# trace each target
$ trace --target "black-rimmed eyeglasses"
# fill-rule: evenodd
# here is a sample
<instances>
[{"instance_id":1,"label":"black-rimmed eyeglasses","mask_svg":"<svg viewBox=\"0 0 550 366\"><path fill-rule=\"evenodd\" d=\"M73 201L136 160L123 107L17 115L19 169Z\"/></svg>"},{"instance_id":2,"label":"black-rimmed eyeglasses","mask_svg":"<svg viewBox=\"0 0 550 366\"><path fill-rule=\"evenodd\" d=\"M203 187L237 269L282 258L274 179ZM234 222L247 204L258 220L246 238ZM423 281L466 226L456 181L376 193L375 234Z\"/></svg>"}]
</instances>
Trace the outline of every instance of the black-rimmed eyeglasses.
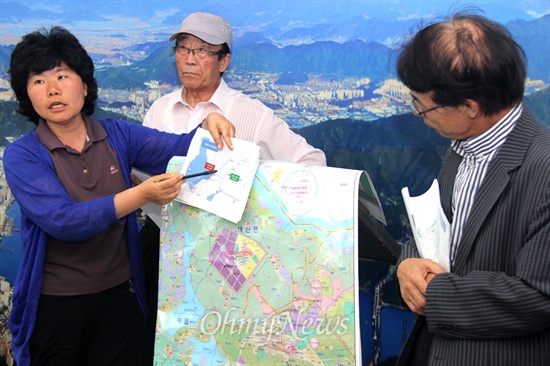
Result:
<instances>
[{"instance_id":1,"label":"black-rimmed eyeglasses","mask_svg":"<svg viewBox=\"0 0 550 366\"><path fill-rule=\"evenodd\" d=\"M444 105L440 104L422 110L418 109L418 108L415 103L416 102L414 98L412 101L412 108L414 113L421 117L423 117L423 114L435 110L439 108L444 107Z\"/></svg>"},{"instance_id":2,"label":"black-rimmed eyeglasses","mask_svg":"<svg viewBox=\"0 0 550 366\"><path fill-rule=\"evenodd\" d=\"M181 56L186 56L190 54L191 53L195 56L199 58L203 59L209 56L219 55L224 53L221 51L212 51L202 48L198 48L192 49L183 45L178 45L180 46L174 46L173 49L174 52Z\"/></svg>"}]
</instances>

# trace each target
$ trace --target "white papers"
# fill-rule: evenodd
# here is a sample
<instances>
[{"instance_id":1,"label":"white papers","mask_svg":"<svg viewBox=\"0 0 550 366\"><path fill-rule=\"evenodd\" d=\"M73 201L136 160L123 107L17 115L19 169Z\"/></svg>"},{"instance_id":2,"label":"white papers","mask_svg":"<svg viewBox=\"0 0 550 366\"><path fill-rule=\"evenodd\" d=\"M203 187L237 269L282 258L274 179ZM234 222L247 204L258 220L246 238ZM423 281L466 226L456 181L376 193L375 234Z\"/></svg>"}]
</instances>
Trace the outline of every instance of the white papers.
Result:
<instances>
[{"instance_id":1,"label":"white papers","mask_svg":"<svg viewBox=\"0 0 550 366\"><path fill-rule=\"evenodd\" d=\"M430 259L442 266L445 270L450 271L450 261L449 257L450 249L450 226L441 206L440 202L439 185L435 179L429 190L420 196L410 197L408 187L402 188L402 193L417 248L422 258Z\"/></svg>"},{"instance_id":2,"label":"white papers","mask_svg":"<svg viewBox=\"0 0 550 366\"><path fill-rule=\"evenodd\" d=\"M186 179L176 200L189 205L203 209L232 222L236 223L241 220L259 163L259 147L251 142L233 138L233 151L224 144L223 149L219 151L209 132L199 127L192 141L187 156L179 173L187 175L208 170L218 170L215 174L196 177Z\"/></svg>"}]
</instances>

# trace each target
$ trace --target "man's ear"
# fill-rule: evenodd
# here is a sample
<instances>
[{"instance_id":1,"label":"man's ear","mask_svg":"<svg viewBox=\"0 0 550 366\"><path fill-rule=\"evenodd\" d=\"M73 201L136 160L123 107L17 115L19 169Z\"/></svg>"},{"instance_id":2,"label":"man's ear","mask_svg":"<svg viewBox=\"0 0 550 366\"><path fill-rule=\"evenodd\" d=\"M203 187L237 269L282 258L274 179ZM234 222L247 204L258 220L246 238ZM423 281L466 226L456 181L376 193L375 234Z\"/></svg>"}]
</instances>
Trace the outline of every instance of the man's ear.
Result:
<instances>
[{"instance_id":1,"label":"man's ear","mask_svg":"<svg viewBox=\"0 0 550 366\"><path fill-rule=\"evenodd\" d=\"M223 58L220 61L220 72L224 72L228 67L230 62L231 56L230 52L229 54L225 54Z\"/></svg>"},{"instance_id":2,"label":"man's ear","mask_svg":"<svg viewBox=\"0 0 550 366\"><path fill-rule=\"evenodd\" d=\"M480 108L479 104L475 101L467 98L462 106L463 107L465 112L469 118L473 119L479 116L480 114Z\"/></svg>"}]
</instances>

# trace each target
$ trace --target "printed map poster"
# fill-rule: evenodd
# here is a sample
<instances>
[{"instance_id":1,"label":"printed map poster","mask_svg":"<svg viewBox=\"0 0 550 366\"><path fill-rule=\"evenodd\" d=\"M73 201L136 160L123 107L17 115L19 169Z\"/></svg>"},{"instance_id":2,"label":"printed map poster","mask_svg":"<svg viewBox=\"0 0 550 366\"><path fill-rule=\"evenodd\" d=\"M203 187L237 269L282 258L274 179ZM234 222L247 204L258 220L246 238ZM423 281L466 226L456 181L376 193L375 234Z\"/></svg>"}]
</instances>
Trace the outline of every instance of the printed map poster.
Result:
<instances>
[{"instance_id":1,"label":"printed map poster","mask_svg":"<svg viewBox=\"0 0 550 366\"><path fill-rule=\"evenodd\" d=\"M218 149L211 135L207 130L199 128L196 133L190 145L187 156L180 171L184 175L207 171L218 170L214 174L190 178L186 179L176 200L197 207L204 209L230 221L234 223L240 222L259 163L259 147L253 142L232 138L233 150L229 149L224 143L222 150Z\"/></svg>"},{"instance_id":2,"label":"printed map poster","mask_svg":"<svg viewBox=\"0 0 550 366\"><path fill-rule=\"evenodd\" d=\"M361 365L358 302L357 249L357 208L359 185L364 172L352 170L267 161L258 168L241 221L235 224L207 211L177 202L165 206L162 217L158 312L155 351L155 365ZM169 169L178 170L177 162L173 161Z\"/></svg>"}]
</instances>

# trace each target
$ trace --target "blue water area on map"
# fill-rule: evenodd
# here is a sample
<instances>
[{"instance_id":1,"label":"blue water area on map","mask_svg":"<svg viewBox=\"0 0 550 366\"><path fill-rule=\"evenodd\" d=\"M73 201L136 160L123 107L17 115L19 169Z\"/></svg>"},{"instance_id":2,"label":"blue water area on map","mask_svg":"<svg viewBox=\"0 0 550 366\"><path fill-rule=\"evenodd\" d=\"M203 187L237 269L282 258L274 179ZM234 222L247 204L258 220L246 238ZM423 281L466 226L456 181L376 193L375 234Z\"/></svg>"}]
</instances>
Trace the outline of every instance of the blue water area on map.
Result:
<instances>
[{"instance_id":1,"label":"blue water area on map","mask_svg":"<svg viewBox=\"0 0 550 366\"><path fill-rule=\"evenodd\" d=\"M186 269L190 268L189 255L183 255L183 268L186 268L184 278L185 287L194 291L186 291L186 295L179 308L173 313L178 314L185 314L188 318L183 320L189 327L197 326L197 321L206 314L206 309L194 295L199 290L192 286L190 272ZM193 345L195 350L192 361L193 364L201 364L204 360L198 362L200 358L208 357L206 364L211 365L220 364L223 359L220 354L217 346L215 337L211 337L207 344L202 340L191 337L185 341ZM194 243L194 238L187 232L183 232L184 238L183 243ZM166 329L169 335L174 336L179 327L172 329ZM194 314L194 318L190 318L190 314ZM192 306L192 311L188 310ZM171 230L175 230L173 226ZM163 244L166 246L171 244ZM169 323L173 323L171 320Z\"/></svg>"},{"instance_id":2,"label":"blue water area on map","mask_svg":"<svg viewBox=\"0 0 550 366\"><path fill-rule=\"evenodd\" d=\"M214 191L214 192L210 194L206 197L207 201L212 202L213 200L216 196L217 195L221 192L222 192L221 190L218 190Z\"/></svg>"},{"instance_id":3,"label":"blue water area on map","mask_svg":"<svg viewBox=\"0 0 550 366\"><path fill-rule=\"evenodd\" d=\"M291 222L283 220L283 218L287 217L288 213L282 211L287 209L283 201L276 201L277 204L269 207L275 217L274 222L273 222L277 229L284 230ZM266 201L262 196L265 192L264 184L261 182L269 182L271 179L265 176L261 170L256 171L256 179L254 180L253 187L258 191L258 200L260 207L267 208ZM323 232L308 224L311 222L311 215L304 215L300 216L292 216L292 225L298 226L303 224L308 226L308 230L312 231L316 235L324 236ZM354 224L354 218L350 216L349 220L341 221L339 225L343 226L352 227ZM334 243L334 247L338 250L342 246L340 241ZM331 243L325 243L325 245L331 245ZM272 196L270 199L274 199ZM346 248L347 251L350 248Z\"/></svg>"},{"instance_id":4,"label":"blue water area on map","mask_svg":"<svg viewBox=\"0 0 550 366\"><path fill-rule=\"evenodd\" d=\"M196 298L191 298L192 302L186 301L190 298L189 294L193 291L186 291L185 299L175 313L179 313L188 315L192 314L196 315L194 319L185 319L187 325L192 326L196 325L197 320L204 314L206 310ZM187 270L190 266L189 259L191 258L187 255L182 255L183 267L185 269L183 281L186 287L184 288L193 289L191 282L190 272ZM193 242L193 239L188 232L183 232L180 234L184 235L183 243L189 243ZM167 328L169 335L174 336L179 328L168 329ZM181 244L179 241L177 244L167 243L164 244L165 248L164 250L169 250L168 246ZM192 307L193 311L189 311L190 307ZM172 231L176 229L172 227Z\"/></svg>"},{"instance_id":5,"label":"blue water area on map","mask_svg":"<svg viewBox=\"0 0 550 366\"><path fill-rule=\"evenodd\" d=\"M201 147L199 150L199 155L198 155L190 161L187 170L184 174L190 174L197 173L201 172L205 170L207 166L208 160L207 151L213 151L217 153L218 149L214 142L204 138L201 142ZM206 180L210 178L210 176L200 176L198 177L190 178L186 180L186 182L192 191L194 186L201 182L202 180ZM216 169L214 166L212 169Z\"/></svg>"}]
</instances>

